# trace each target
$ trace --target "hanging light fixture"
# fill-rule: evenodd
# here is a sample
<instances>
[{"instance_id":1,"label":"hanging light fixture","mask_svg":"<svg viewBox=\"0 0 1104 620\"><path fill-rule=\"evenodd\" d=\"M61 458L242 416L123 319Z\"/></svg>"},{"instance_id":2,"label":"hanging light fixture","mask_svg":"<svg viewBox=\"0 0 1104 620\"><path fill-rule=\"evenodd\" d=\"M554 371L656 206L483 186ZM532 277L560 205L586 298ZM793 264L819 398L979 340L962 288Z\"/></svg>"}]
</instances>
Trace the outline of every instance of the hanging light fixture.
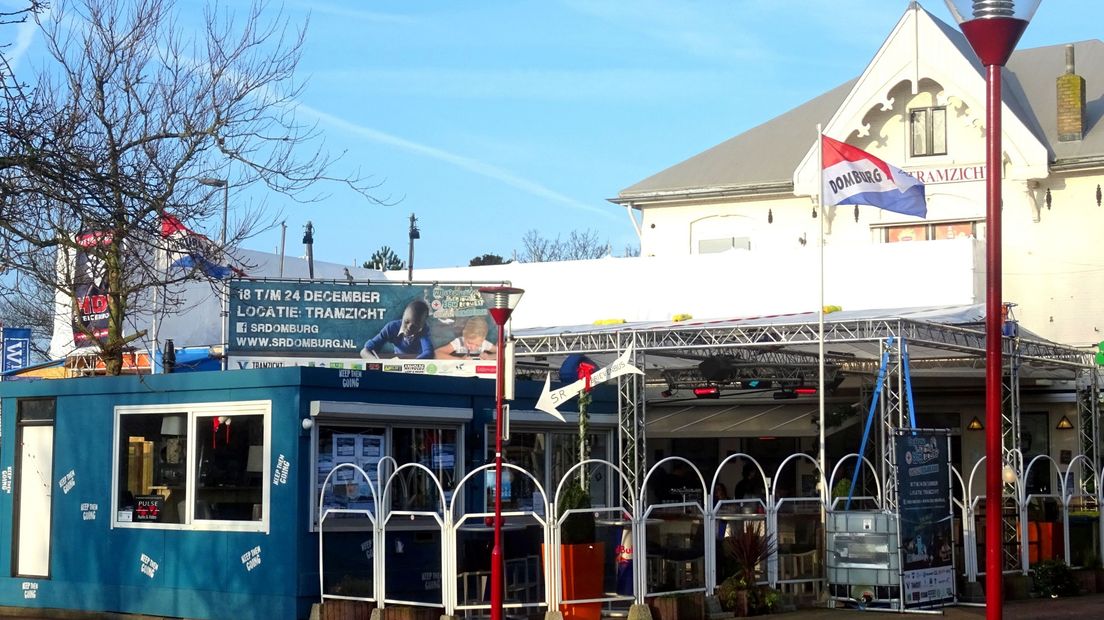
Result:
<instances>
[{"instance_id":1,"label":"hanging light fixture","mask_svg":"<svg viewBox=\"0 0 1104 620\"><path fill-rule=\"evenodd\" d=\"M818 214L817 215L817 211L815 204L812 208L812 218L817 218Z\"/></svg>"},{"instance_id":2,"label":"hanging light fixture","mask_svg":"<svg viewBox=\"0 0 1104 620\"><path fill-rule=\"evenodd\" d=\"M773 223L773 214L772 209L768 208L768 215L767 219L769 225ZM1099 194L1100 190L1098 185L1098 206L1099 204Z\"/></svg>"}]
</instances>

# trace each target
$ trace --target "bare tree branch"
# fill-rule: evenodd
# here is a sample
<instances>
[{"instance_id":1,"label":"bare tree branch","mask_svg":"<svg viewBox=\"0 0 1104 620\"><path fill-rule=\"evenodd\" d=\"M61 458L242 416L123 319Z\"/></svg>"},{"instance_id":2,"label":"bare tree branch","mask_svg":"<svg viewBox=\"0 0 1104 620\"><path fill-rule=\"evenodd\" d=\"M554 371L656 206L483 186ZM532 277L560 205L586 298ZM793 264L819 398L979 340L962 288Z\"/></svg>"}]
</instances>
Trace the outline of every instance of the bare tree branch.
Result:
<instances>
[{"instance_id":1,"label":"bare tree branch","mask_svg":"<svg viewBox=\"0 0 1104 620\"><path fill-rule=\"evenodd\" d=\"M221 229L223 202L252 186L263 186L304 203L319 199L315 189L319 181L332 181L355 190L371 204L389 204L371 193L379 186L359 177L331 173L335 160L324 151L318 128L295 118L294 105L303 88L295 78L304 40L304 28L259 2L238 16L221 7L205 11L205 29L197 39L186 38L175 24L173 0L58 0L49 17L38 21L50 60L25 88L6 75L0 97L0 246L4 268L74 300L74 328L100 353L110 374L120 373L124 348L142 334L131 327L137 317L180 304L183 283L212 275L205 269L167 270L167 258L189 250L221 264L233 263L232 250L248 237L276 224L260 210L242 214L235 229L225 231L225 244L209 231ZM98 267L97 283L105 291L107 327L89 325L80 310L81 297L88 307L88 278L77 270L78 258ZM180 224L175 235L164 236L162 226L170 215ZM156 290L161 300L158 310L141 301ZM214 192L209 179L226 183Z\"/></svg>"}]
</instances>

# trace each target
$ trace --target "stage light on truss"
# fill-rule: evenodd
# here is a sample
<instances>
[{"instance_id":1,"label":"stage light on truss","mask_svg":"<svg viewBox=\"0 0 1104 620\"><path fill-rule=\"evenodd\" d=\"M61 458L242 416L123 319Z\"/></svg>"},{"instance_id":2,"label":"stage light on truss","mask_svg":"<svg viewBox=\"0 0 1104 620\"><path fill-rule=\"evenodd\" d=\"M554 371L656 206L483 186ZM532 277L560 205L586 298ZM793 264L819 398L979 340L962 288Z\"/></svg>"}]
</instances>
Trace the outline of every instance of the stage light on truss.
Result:
<instances>
[{"instance_id":1,"label":"stage light on truss","mask_svg":"<svg viewBox=\"0 0 1104 620\"><path fill-rule=\"evenodd\" d=\"M716 386L702 386L693 388L693 393L697 398L710 399L715 399L720 397L720 388Z\"/></svg>"}]
</instances>

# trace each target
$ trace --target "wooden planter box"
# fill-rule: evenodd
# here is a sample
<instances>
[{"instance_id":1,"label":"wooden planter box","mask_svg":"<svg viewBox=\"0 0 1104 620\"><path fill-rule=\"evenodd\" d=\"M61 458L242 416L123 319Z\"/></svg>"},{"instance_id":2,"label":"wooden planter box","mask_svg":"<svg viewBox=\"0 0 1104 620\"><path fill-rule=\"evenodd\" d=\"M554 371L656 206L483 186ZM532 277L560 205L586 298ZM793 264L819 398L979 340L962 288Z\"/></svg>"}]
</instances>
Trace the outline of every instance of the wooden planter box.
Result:
<instances>
[{"instance_id":1,"label":"wooden planter box","mask_svg":"<svg viewBox=\"0 0 1104 620\"><path fill-rule=\"evenodd\" d=\"M1076 580L1080 594L1095 594L1097 591L1097 578L1096 571L1091 569L1078 569L1072 571L1075 580Z\"/></svg>"},{"instance_id":2,"label":"wooden planter box","mask_svg":"<svg viewBox=\"0 0 1104 620\"><path fill-rule=\"evenodd\" d=\"M370 620L372 611L375 607L374 603L363 601L341 600L326 600L321 606L320 620Z\"/></svg>"},{"instance_id":3,"label":"wooden planter box","mask_svg":"<svg viewBox=\"0 0 1104 620\"><path fill-rule=\"evenodd\" d=\"M653 620L704 620L705 614L705 602L704 593L696 593L662 596L653 597L648 600L648 604L651 609Z\"/></svg>"}]
</instances>

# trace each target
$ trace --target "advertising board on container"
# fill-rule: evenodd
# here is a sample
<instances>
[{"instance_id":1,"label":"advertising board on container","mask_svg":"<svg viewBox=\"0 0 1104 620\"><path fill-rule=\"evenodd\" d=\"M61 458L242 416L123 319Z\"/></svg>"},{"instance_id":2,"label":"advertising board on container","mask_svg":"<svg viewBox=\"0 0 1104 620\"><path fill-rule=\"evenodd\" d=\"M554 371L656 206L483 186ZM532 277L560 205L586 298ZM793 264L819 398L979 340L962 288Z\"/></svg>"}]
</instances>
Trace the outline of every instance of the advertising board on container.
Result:
<instances>
[{"instance_id":1,"label":"advertising board on container","mask_svg":"<svg viewBox=\"0 0 1104 620\"><path fill-rule=\"evenodd\" d=\"M230 369L288 366L314 366L460 376L495 376L498 339L477 284L421 284L237 279L230 281L227 352Z\"/></svg>"},{"instance_id":2,"label":"advertising board on container","mask_svg":"<svg viewBox=\"0 0 1104 620\"><path fill-rule=\"evenodd\" d=\"M949 433L944 430L922 429L899 429L894 438L897 469L901 543L903 555L903 594L906 607L924 607L953 603L955 598L952 528L953 515L950 497L950 466Z\"/></svg>"}]
</instances>

